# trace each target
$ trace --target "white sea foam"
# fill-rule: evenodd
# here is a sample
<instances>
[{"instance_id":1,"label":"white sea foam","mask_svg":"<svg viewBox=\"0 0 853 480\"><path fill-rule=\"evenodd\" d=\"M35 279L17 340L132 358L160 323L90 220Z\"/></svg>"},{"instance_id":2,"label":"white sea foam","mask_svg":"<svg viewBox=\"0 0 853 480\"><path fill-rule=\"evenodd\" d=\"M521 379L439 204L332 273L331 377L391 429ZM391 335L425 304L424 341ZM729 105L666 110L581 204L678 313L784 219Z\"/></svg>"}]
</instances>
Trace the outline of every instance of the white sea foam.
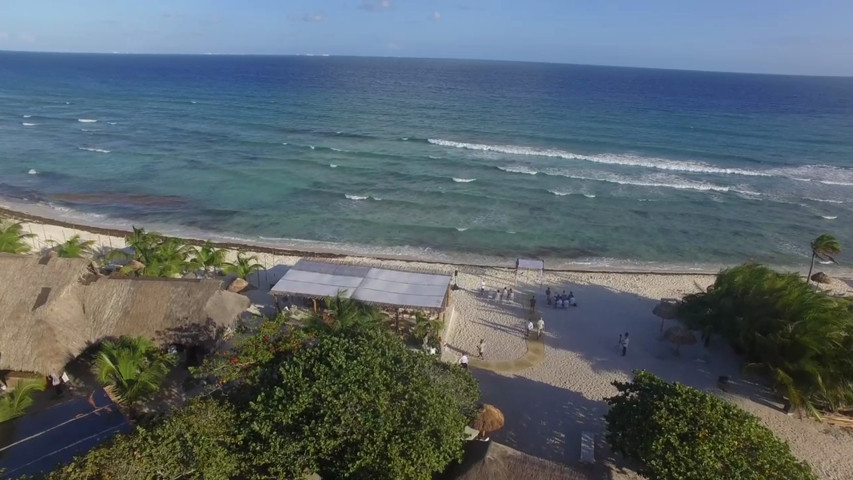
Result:
<instances>
[{"instance_id":1,"label":"white sea foam","mask_svg":"<svg viewBox=\"0 0 853 480\"><path fill-rule=\"evenodd\" d=\"M442 157L430 155L429 154L428 158L433 159L441 159Z\"/></svg>"},{"instance_id":2,"label":"white sea foam","mask_svg":"<svg viewBox=\"0 0 853 480\"><path fill-rule=\"evenodd\" d=\"M38 171L34 169L29 169L28 174L31 175L37 175L38 173Z\"/></svg>"},{"instance_id":3,"label":"white sea foam","mask_svg":"<svg viewBox=\"0 0 853 480\"><path fill-rule=\"evenodd\" d=\"M472 150L487 151L515 155L539 156L578 160L604 164L640 167L671 171L708 174L731 174L753 176L771 176L767 173L753 170L718 167L702 163L643 157L627 154L610 154L584 155L556 149L543 149L531 147L508 145L493 145L459 142L440 139L428 139L429 143L441 146Z\"/></svg>"},{"instance_id":4,"label":"white sea foam","mask_svg":"<svg viewBox=\"0 0 853 480\"><path fill-rule=\"evenodd\" d=\"M477 179L473 178L463 178L453 177L452 180L457 183L470 183L475 181Z\"/></svg>"},{"instance_id":5,"label":"white sea foam","mask_svg":"<svg viewBox=\"0 0 853 480\"><path fill-rule=\"evenodd\" d=\"M365 200L369 198L368 196L361 196L357 195L345 194L345 196L347 199L354 200Z\"/></svg>"},{"instance_id":6,"label":"white sea foam","mask_svg":"<svg viewBox=\"0 0 853 480\"><path fill-rule=\"evenodd\" d=\"M711 191L716 192L740 191L727 186L722 186L704 182L693 181L677 178L667 177L655 177L643 179L637 179L624 177L616 175L611 175L599 177L592 177L573 175L554 170L543 172L548 175L557 175L578 180L593 181L609 183L630 186L657 188L669 188L681 190Z\"/></svg>"},{"instance_id":7,"label":"white sea foam","mask_svg":"<svg viewBox=\"0 0 853 480\"><path fill-rule=\"evenodd\" d=\"M818 182L826 185L847 186L853 186L853 182L835 181L825 180L821 180Z\"/></svg>"},{"instance_id":8,"label":"white sea foam","mask_svg":"<svg viewBox=\"0 0 853 480\"><path fill-rule=\"evenodd\" d=\"M332 168L336 168L339 166L336 164L329 164L329 167Z\"/></svg>"},{"instance_id":9,"label":"white sea foam","mask_svg":"<svg viewBox=\"0 0 853 480\"><path fill-rule=\"evenodd\" d=\"M191 104L197 104L197 101L191 100Z\"/></svg>"},{"instance_id":10,"label":"white sea foam","mask_svg":"<svg viewBox=\"0 0 853 480\"><path fill-rule=\"evenodd\" d=\"M115 125L118 123L116 122L106 122L110 125Z\"/></svg>"},{"instance_id":11,"label":"white sea foam","mask_svg":"<svg viewBox=\"0 0 853 480\"><path fill-rule=\"evenodd\" d=\"M597 196L593 194L583 194L584 197L589 198L594 198Z\"/></svg>"},{"instance_id":12,"label":"white sea foam","mask_svg":"<svg viewBox=\"0 0 853 480\"><path fill-rule=\"evenodd\" d=\"M566 196L571 195L571 192L564 192L553 190L548 190L549 192L557 196Z\"/></svg>"},{"instance_id":13,"label":"white sea foam","mask_svg":"<svg viewBox=\"0 0 853 480\"><path fill-rule=\"evenodd\" d=\"M96 148L88 147L78 147L78 150L88 151L92 152L101 153L107 154L112 152L109 150Z\"/></svg>"},{"instance_id":14,"label":"white sea foam","mask_svg":"<svg viewBox=\"0 0 853 480\"><path fill-rule=\"evenodd\" d=\"M821 215L820 214L821 218L828 220L832 220L837 219L837 216L829 216Z\"/></svg>"},{"instance_id":15,"label":"white sea foam","mask_svg":"<svg viewBox=\"0 0 853 480\"><path fill-rule=\"evenodd\" d=\"M403 141L407 141L410 139L407 137L401 137L401 140Z\"/></svg>"},{"instance_id":16,"label":"white sea foam","mask_svg":"<svg viewBox=\"0 0 853 480\"><path fill-rule=\"evenodd\" d=\"M840 200L824 199L808 197L804 197L805 200L807 200L825 203L842 204L845 202Z\"/></svg>"},{"instance_id":17,"label":"white sea foam","mask_svg":"<svg viewBox=\"0 0 853 480\"><path fill-rule=\"evenodd\" d=\"M375 201L381 201L382 199L382 198L374 196L371 196L370 198Z\"/></svg>"},{"instance_id":18,"label":"white sea foam","mask_svg":"<svg viewBox=\"0 0 853 480\"><path fill-rule=\"evenodd\" d=\"M288 142L282 142L282 145L288 145Z\"/></svg>"},{"instance_id":19,"label":"white sea foam","mask_svg":"<svg viewBox=\"0 0 853 480\"><path fill-rule=\"evenodd\" d=\"M348 151L340 149L333 147L331 147L331 150L339 152L346 152Z\"/></svg>"},{"instance_id":20,"label":"white sea foam","mask_svg":"<svg viewBox=\"0 0 853 480\"><path fill-rule=\"evenodd\" d=\"M34 126L38 125L37 123L23 122L22 121L22 126Z\"/></svg>"},{"instance_id":21,"label":"white sea foam","mask_svg":"<svg viewBox=\"0 0 853 480\"><path fill-rule=\"evenodd\" d=\"M28 115L28 114L26 115L22 115L23 118L31 118L32 116L33 115Z\"/></svg>"},{"instance_id":22,"label":"white sea foam","mask_svg":"<svg viewBox=\"0 0 853 480\"><path fill-rule=\"evenodd\" d=\"M464 232L465 231L469 229L466 227L456 227L456 230L460 232Z\"/></svg>"},{"instance_id":23,"label":"white sea foam","mask_svg":"<svg viewBox=\"0 0 853 480\"><path fill-rule=\"evenodd\" d=\"M500 170L511 173L518 173L532 175L537 175L538 171L525 166L508 166L504 167L498 166L497 168Z\"/></svg>"},{"instance_id":24,"label":"white sea foam","mask_svg":"<svg viewBox=\"0 0 853 480\"><path fill-rule=\"evenodd\" d=\"M309 145L309 147L311 150L315 150L316 147L313 145Z\"/></svg>"},{"instance_id":25,"label":"white sea foam","mask_svg":"<svg viewBox=\"0 0 853 480\"><path fill-rule=\"evenodd\" d=\"M95 123L99 121L96 119L89 119L81 118L76 120L81 123Z\"/></svg>"}]
</instances>

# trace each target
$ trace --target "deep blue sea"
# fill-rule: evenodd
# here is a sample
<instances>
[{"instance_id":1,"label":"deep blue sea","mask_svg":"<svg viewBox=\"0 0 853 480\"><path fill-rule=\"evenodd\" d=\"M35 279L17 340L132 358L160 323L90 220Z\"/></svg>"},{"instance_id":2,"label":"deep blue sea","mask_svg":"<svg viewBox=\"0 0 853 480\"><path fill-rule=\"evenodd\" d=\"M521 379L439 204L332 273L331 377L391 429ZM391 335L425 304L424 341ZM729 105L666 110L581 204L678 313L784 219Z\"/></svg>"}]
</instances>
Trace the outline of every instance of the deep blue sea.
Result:
<instances>
[{"instance_id":1,"label":"deep blue sea","mask_svg":"<svg viewBox=\"0 0 853 480\"><path fill-rule=\"evenodd\" d=\"M454 258L541 256L552 264L707 266L754 260L781 265L800 265L807 261L809 240L828 231L853 250L853 78L774 76L508 62L342 57L174 56L0 53L0 194L6 201L48 205L63 219L120 225L131 223L174 233L293 247Z\"/></svg>"}]
</instances>

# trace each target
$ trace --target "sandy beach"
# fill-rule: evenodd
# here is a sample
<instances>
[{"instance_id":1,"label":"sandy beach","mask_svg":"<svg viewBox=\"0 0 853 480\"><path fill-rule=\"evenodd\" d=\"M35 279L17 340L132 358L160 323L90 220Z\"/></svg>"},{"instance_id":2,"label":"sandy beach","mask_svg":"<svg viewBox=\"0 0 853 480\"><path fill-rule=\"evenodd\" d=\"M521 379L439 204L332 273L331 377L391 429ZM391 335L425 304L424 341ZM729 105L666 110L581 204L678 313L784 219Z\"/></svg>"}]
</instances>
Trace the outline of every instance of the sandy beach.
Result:
<instances>
[{"instance_id":1,"label":"sandy beach","mask_svg":"<svg viewBox=\"0 0 853 480\"><path fill-rule=\"evenodd\" d=\"M757 416L782 439L788 442L795 456L810 463L819 477L828 480L853 479L853 434L809 419L785 415L766 389L742 377L737 357L719 339L706 349L699 344L682 348L677 354L673 345L660 340L661 320L652 314L652 309L661 298L676 298L705 288L715 280L712 274L567 272L546 271L541 284L530 273L521 277L516 285L512 268L456 265L333 255L330 261L449 274L458 268L460 289L453 293L454 314L445 338L447 345L442 357L451 362L464 352L474 357L477 343L483 338L487 346L484 358L487 362L520 359L528 352L524 333L524 305L533 294L545 323L545 355L529 368L511 372L473 366L472 371L480 383L484 402L496 404L505 414L506 427L493 435L493 439L517 450L567 465L578 465L581 432L595 432L597 468L613 472L609 478L636 478L608 453L602 437L607 406L602 399L615 393L611 381L629 379L633 369L646 369L666 379L677 381L724 397ZM25 231L36 235L28 240L36 251L51 247L51 241L62 241L76 234L95 242L97 254L125 246L121 230L63 226L21 216ZM248 248L265 268L248 279L258 288L248 293L255 309L270 307L269 289L304 253ZM560 310L546 305L544 290L549 285L554 292L573 291L579 306ZM733 386L727 394L716 388L716 378L721 375L730 376ZM619 334L630 332L631 343L624 358L617 345ZM851 294L853 288L838 279L829 288L836 294ZM496 288L513 287L513 300L493 299ZM482 280L490 294L483 296L478 292ZM235 255L238 245L228 245L230 260Z\"/></svg>"}]
</instances>

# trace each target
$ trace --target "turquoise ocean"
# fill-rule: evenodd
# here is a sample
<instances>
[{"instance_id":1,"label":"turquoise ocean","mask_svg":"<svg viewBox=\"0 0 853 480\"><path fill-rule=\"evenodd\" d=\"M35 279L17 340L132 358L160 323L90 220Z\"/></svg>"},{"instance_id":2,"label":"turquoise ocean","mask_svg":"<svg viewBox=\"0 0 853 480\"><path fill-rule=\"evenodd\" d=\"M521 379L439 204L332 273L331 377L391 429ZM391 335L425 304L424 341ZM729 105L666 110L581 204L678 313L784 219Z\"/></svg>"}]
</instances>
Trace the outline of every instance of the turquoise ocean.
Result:
<instances>
[{"instance_id":1,"label":"turquoise ocean","mask_svg":"<svg viewBox=\"0 0 853 480\"><path fill-rule=\"evenodd\" d=\"M478 262L505 262L519 255L545 258L550 266L714 268L750 259L782 266L801 266L809 261L808 241L828 231L853 250L853 78L777 76L529 63L386 58L42 54L0 53L0 204L51 211L58 219L108 226L141 225L174 234L280 247Z\"/></svg>"}]
</instances>

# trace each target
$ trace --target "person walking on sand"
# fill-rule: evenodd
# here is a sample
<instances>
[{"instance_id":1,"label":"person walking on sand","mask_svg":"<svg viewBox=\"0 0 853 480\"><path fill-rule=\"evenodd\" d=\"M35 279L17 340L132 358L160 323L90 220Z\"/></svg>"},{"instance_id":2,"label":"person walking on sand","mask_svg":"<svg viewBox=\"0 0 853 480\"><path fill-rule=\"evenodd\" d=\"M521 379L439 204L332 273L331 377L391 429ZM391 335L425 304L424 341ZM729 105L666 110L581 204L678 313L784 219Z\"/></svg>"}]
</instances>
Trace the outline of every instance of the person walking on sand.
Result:
<instances>
[{"instance_id":1,"label":"person walking on sand","mask_svg":"<svg viewBox=\"0 0 853 480\"><path fill-rule=\"evenodd\" d=\"M478 358L482 360L484 359L485 344L484 339L481 339L477 347L478 354Z\"/></svg>"},{"instance_id":2,"label":"person walking on sand","mask_svg":"<svg viewBox=\"0 0 853 480\"><path fill-rule=\"evenodd\" d=\"M532 294L529 301L530 308L531 312L534 312L535 310L535 306L536 302L535 295Z\"/></svg>"},{"instance_id":3,"label":"person walking on sand","mask_svg":"<svg viewBox=\"0 0 853 480\"><path fill-rule=\"evenodd\" d=\"M485 284L484 280L481 280L479 292L480 292L480 297L485 296Z\"/></svg>"},{"instance_id":4,"label":"person walking on sand","mask_svg":"<svg viewBox=\"0 0 853 480\"><path fill-rule=\"evenodd\" d=\"M528 321L527 326L527 338L529 338L531 333L534 329L534 325L532 321Z\"/></svg>"},{"instance_id":5,"label":"person walking on sand","mask_svg":"<svg viewBox=\"0 0 853 480\"><path fill-rule=\"evenodd\" d=\"M495 298L499 300L500 301L504 300L503 299L502 291L500 289L496 289L496 293Z\"/></svg>"},{"instance_id":6,"label":"person walking on sand","mask_svg":"<svg viewBox=\"0 0 853 480\"><path fill-rule=\"evenodd\" d=\"M627 348L629 344L629 333L625 332L624 336L621 337L622 357L626 356Z\"/></svg>"},{"instance_id":7,"label":"person walking on sand","mask_svg":"<svg viewBox=\"0 0 853 480\"><path fill-rule=\"evenodd\" d=\"M506 286L503 289L503 297L501 298L506 298L508 301L509 297L508 294L508 290Z\"/></svg>"},{"instance_id":8,"label":"person walking on sand","mask_svg":"<svg viewBox=\"0 0 853 480\"><path fill-rule=\"evenodd\" d=\"M469 360L467 355L463 354L459 360L459 365L465 370L469 369L468 368L468 364Z\"/></svg>"},{"instance_id":9,"label":"person walking on sand","mask_svg":"<svg viewBox=\"0 0 853 480\"><path fill-rule=\"evenodd\" d=\"M536 326L537 328L537 338L541 338L541 335L544 329L544 320L540 317L538 321Z\"/></svg>"},{"instance_id":10,"label":"person walking on sand","mask_svg":"<svg viewBox=\"0 0 853 480\"><path fill-rule=\"evenodd\" d=\"M546 290L546 303L547 305L551 305L551 291L550 287L547 287Z\"/></svg>"},{"instance_id":11,"label":"person walking on sand","mask_svg":"<svg viewBox=\"0 0 853 480\"><path fill-rule=\"evenodd\" d=\"M508 290L508 295L507 299L511 301L513 297L513 289L510 287Z\"/></svg>"}]
</instances>

